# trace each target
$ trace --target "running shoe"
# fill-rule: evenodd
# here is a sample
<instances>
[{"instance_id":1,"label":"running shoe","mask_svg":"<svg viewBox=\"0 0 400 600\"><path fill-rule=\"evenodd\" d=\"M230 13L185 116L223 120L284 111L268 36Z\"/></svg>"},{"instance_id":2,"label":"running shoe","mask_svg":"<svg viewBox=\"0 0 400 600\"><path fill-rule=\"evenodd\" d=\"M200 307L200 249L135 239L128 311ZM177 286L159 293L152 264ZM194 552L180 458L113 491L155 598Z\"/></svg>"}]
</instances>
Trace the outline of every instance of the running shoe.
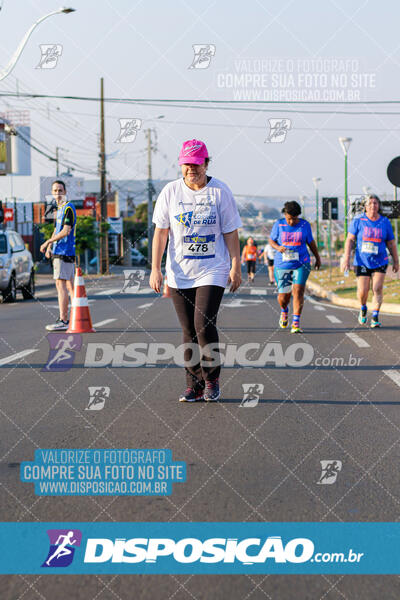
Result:
<instances>
[{"instance_id":1,"label":"running shoe","mask_svg":"<svg viewBox=\"0 0 400 600\"><path fill-rule=\"evenodd\" d=\"M50 324L46 326L46 330L51 331L66 331L68 328L69 324L69 320L67 321L63 321L62 319L58 318L54 324Z\"/></svg>"},{"instance_id":2,"label":"running shoe","mask_svg":"<svg viewBox=\"0 0 400 600\"><path fill-rule=\"evenodd\" d=\"M358 318L358 322L362 325L365 325L367 322L367 310L363 310L361 308L359 314Z\"/></svg>"},{"instance_id":3,"label":"running shoe","mask_svg":"<svg viewBox=\"0 0 400 600\"><path fill-rule=\"evenodd\" d=\"M377 318L373 317L372 317L370 325L371 328L374 328L381 327L381 324Z\"/></svg>"},{"instance_id":4,"label":"running shoe","mask_svg":"<svg viewBox=\"0 0 400 600\"><path fill-rule=\"evenodd\" d=\"M282 312L281 313L279 323L280 328L284 328L283 329L288 327L288 313Z\"/></svg>"},{"instance_id":5,"label":"running shoe","mask_svg":"<svg viewBox=\"0 0 400 600\"><path fill-rule=\"evenodd\" d=\"M204 400L207 402L213 402L218 400L221 396L219 385L219 379L217 379L210 381L206 381L205 385L204 396Z\"/></svg>"},{"instance_id":6,"label":"running shoe","mask_svg":"<svg viewBox=\"0 0 400 600\"><path fill-rule=\"evenodd\" d=\"M291 331L292 334L299 333L303 333L303 330L297 325L292 324Z\"/></svg>"},{"instance_id":7,"label":"running shoe","mask_svg":"<svg viewBox=\"0 0 400 600\"><path fill-rule=\"evenodd\" d=\"M203 394L203 390L198 389L194 389L190 387L188 387L184 393L179 397L179 401L182 402L193 402L202 401L204 398Z\"/></svg>"}]
</instances>

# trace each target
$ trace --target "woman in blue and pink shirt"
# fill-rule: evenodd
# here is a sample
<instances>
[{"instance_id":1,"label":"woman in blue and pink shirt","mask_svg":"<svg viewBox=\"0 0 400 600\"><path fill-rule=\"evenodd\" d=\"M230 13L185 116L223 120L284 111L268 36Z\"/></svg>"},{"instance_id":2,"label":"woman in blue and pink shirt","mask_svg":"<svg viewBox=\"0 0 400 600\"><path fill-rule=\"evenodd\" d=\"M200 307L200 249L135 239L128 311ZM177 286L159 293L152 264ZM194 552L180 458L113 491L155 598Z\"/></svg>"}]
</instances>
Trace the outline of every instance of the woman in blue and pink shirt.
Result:
<instances>
[{"instance_id":1,"label":"woman in blue and pink shirt","mask_svg":"<svg viewBox=\"0 0 400 600\"><path fill-rule=\"evenodd\" d=\"M288 324L288 307L293 293L293 317L291 333L302 333L300 326L300 317L304 302L305 285L311 269L308 246L315 257L315 268L319 270L321 263L317 247L313 237L311 227L307 220L299 218L302 209L296 201L285 202L283 210L284 217L274 223L270 238L270 245L277 250L274 261L274 274L278 289L278 301L281 307L281 314L279 324L281 328L286 328Z\"/></svg>"},{"instance_id":2,"label":"woman in blue and pink shirt","mask_svg":"<svg viewBox=\"0 0 400 600\"><path fill-rule=\"evenodd\" d=\"M380 327L379 312L383 298L383 284L389 261L387 251L388 249L393 259L393 271L397 272L399 268L399 260L392 227L388 218L380 214L380 199L375 195L369 195L365 204L365 213L351 222L345 245L344 255L342 261L342 270L349 271L351 250L355 243L354 269L357 277L357 295L361 305L358 321L363 325L367 323L367 301L372 279L373 301L373 310L370 324L372 328Z\"/></svg>"}]
</instances>

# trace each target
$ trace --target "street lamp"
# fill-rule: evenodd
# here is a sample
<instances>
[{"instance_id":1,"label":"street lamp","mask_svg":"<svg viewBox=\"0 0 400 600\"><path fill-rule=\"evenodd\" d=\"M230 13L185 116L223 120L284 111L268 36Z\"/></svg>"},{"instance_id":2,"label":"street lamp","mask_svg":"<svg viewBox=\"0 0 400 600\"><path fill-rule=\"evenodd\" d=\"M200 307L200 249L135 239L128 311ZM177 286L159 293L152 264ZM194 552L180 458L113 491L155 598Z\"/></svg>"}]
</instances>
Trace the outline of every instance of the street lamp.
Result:
<instances>
[{"instance_id":1,"label":"street lamp","mask_svg":"<svg viewBox=\"0 0 400 600\"><path fill-rule=\"evenodd\" d=\"M315 188L316 196L316 231L317 243L317 247L318 249L320 245L319 228L319 183L322 179L319 177L313 177L312 180Z\"/></svg>"},{"instance_id":2,"label":"street lamp","mask_svg":"<svg viewBox=\"0 0 400 600\"><path fill-rule=\"evenodd\" d=\"M352 143L352 138L346 137L339 137L339 141L344 153L345 157L345 177L344 200L344 210L345 214L344 223L344 237L346 240L347 236L348 212L347 208L348 200L348 191L347 187L348 183L347 163L348 151L351 141Z\"/></svg>"},{"instance_id":3,"label":"street lamp","mask_svg":"<svg viewBox=\"0 0 400 600\"><path fill-rule=\"evenodd\" d=\"M362 186L362 189L365 196L368 196L371 191L371 187L369 186Z\"/></svg>"},{"instance_id":4,"label":"street lamp","mask_svg":"<svg viewBox=\"0 0 400 600\"><path fill-rule=\"evenodd\" d=\"M305 218L305 210L306 212L305 202L306 196L302 195L300 196L299 197L300 202L302 209L302 217Z\"/></svg>"},{"instance_id":5,"label":"street lamp","mask_svg":"<svg viewBox=\"0 0 400 600\"><path fill-rule=\"evenodd\" d=\"M15 66L24 48L34 29L43 21L49 17L58 14L68 14L75 11L75 9L63 7L55 11L50 12L39 19L34 23L26 33L10 60L8 64L0 73L0 81L9 75Z\"/></svg>"}]
</instances>

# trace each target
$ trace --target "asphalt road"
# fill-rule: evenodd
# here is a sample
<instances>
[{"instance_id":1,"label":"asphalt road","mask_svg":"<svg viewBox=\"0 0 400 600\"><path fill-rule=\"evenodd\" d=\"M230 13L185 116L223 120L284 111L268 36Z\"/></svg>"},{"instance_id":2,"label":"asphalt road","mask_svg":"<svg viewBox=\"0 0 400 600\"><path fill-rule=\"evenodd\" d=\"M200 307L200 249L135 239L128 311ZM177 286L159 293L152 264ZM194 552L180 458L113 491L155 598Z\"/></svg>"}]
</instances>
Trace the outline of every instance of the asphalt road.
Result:
<instances>
[{"instance_id":1,"label":"asphalt road","mask_svg":"<svg viewBox=\"0 0 400 600\"><path fill-rule=\"evenodd\" d=\"M181 334L171 301L153 294L144 280L138 294L121 293L123 277L86 281L91 313L97 332L83 335L83 344L68 372L42 372L50 350L45 325L58 316L54 286L40 287L35 300L0 305L0 508L2 521L391 521L399 519L400 489L398 474L400 427L399 316L382 315L384 328L372 330L358 325L355 311L335 307L308 297L302 319L303 334L295 336L277 327L279 312L275 291L266 285L265 275L258 275L253 288L244 285L237 294L225 294L219 316L220 342L239 346L251 342L274 344L274 356L292 360L292 365L226 366L221 376L222 400L214 404L181 404L176 399L185 386L183 369L165 361L133 369L110 364L99 368L84 366L89 343L110 344L113 348L139 342L181 344ZM1 576L1 599L33 598L120 599L264 599L396 599L400 597L400 579L393 576L246 576L167 575L113 576L14 576ZM19 463L33 459L35 449L42 448L171 448L174 459L187 462L187 482L174 484L171 497L40 497L34 495L33 484L20 482ZM102 410L87 410L90 386L109 386L110 392ZM319 484L322 460L341 461L342 467L333 485ZM256 407L242 406L245 384L264 386ZM306 365L295 366L303 351L293 352L293 344L302 344L311 357Z\"/></svg>"}]
</instances>

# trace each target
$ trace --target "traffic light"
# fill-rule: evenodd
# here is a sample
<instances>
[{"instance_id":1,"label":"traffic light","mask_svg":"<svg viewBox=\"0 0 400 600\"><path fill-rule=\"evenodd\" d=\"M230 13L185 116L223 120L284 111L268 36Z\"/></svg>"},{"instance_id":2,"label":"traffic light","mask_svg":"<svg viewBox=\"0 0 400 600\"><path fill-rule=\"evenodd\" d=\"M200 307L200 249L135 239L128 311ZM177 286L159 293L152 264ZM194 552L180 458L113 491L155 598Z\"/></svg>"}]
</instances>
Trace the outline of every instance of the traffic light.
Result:
<instances>
[{"instance_id":1,"label":"traffic light","mask_svg":"<svg viewBox=\"0 0 400 600\"><path fill-rule=\"evenodd\" d=\"M4 221L4 210L2 205L2 201L0 201L0 223L1 225Z\"/></svg>"}]
</instances>

